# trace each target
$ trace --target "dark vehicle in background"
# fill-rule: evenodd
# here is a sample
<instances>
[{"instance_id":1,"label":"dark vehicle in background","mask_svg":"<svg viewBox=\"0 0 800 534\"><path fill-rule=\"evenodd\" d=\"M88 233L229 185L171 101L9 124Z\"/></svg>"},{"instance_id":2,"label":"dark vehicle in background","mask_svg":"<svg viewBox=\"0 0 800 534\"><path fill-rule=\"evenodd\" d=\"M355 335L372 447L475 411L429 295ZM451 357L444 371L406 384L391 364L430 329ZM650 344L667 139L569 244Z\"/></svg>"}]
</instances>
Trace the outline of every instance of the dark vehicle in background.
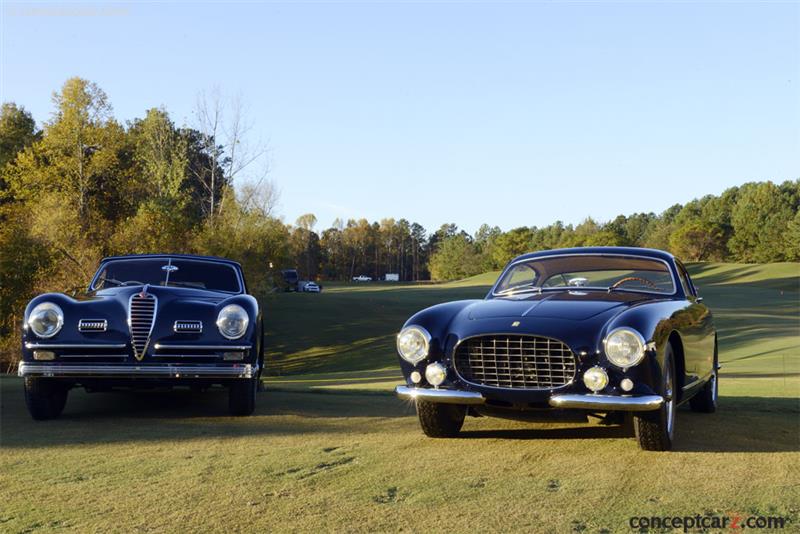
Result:
<instances>
[{"instance_id":1,"label":"dark vehicle in background","mask_svg":"<svg viewBox=\"0 0 800 534\"><path fill-rule=\"evenodd\" d=\"M285 269L281 271L283 282L284 290L288 292L298 291L299 285L299 275L297 269Z\"/></svg>"},{"instance_id":2,"label":"dark vehicle in background","mask_svg":"<svg viewBox=\"0 0 800 534\"><path fill-rule=\"evenodd\" d=\"M647 450L667 450L672 448L676 407L687 402L698 412L715 412L717 401L717 340L711 312L703 302L682 263L668 253L656 250L619 247L596 247L545 251L524 255L510 261L484 300L466 300L440 304L418 312L406 322L396 341L406 385L395 388L399 397L415 401L421 427L428 437L451 437L458 434L467 414L529 419L595 415L604 417L607 423L632 421L640 447Z\"/></svg>"},{"instance_id":3,"label":"dark vehicle in background","mask_svg":"<svg viewBox=\"0 0 800 534\"><path fill-rule=\"evenodd\" d=\"M262 314L256 299L248 294L241 266L237 263L223 258L183 255L137 255L103 258L86 292L74 298L60 293L43 294L32 299L25 310L21 361L18 374L25 379L24 388L27 408L34 419L57 418L64 409L69 389L82 386L88 391L104 391L116 388L144 388L186 386L201 390L217 384L229 388L229 411L236 415L250 415L254 410L257 387L263 366Z\"/></svg>"}]
</instances>

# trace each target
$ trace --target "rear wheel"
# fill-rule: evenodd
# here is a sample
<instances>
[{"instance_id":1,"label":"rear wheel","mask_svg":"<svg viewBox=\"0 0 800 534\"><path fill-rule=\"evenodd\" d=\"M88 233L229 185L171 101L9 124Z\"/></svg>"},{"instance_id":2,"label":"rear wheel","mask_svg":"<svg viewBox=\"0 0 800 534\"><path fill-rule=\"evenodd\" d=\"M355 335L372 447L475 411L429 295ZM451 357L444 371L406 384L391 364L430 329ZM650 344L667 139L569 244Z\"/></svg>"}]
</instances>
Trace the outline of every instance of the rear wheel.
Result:
<instances>
[{"instance_id":1,"label":"rear wheel","mask_svg":"<svg viewBox=\"0 0 800 534\"><path fill-rule=\"evenodd\" d=\"M236 380L229 387L229 410L232 415L243 416L251 415L254 412L256 395L259 380L256 376L252 378Z\"/></svg>"},{"instance_id":2,"label":"rear wheel","mask_svg":"<svg viewBox=\"0 0 800 534\"><path fill-rule=\"evenodd\" d=\"M676 404L675 399L675 377L673 349L671 345L667 344L665 351L664 369L661 392L664 399L662 406L657 410L637 414L634 418L634 429L637 440L642 450L663 451L671 449L673 440Z\"/></svg>"},{"instance_id":3,"label":"rear wheel","mask_svg":"<svg viewBox=\"0 0 800 534\"><path fill-rule=\"evenodd\" d=\"M426 436L438 438L447 438L457 436L463 424L466 413L466 407L460 405L433 403L420 400L416 400L416 407L421 428Z\"/></svg>"},{"instance_id":4,"label":"rear wheel","mask_svg":"<svg viewBox=\"0 0 800 534\"><path fill-rule=\"evenodd\" d=\"M716 411L718 395L718 355L717 346L715 342L712 375L701 391L690 399L690 406L693 411L704 413L712 413Z\"/></svg>"},{"instance_id":5,"label":"rear wheel","mask_svg":"<svg viewBox=\"0 0 800 534\"><path fill-rule=\"evenodd\" d=\"M65 406L68 393L68 388L51 379L35 377L26 377L24 383L24 395L27 408L32 418L36 420L42 420L53 419L59 417Z\"/></svg>"}]
</instances>

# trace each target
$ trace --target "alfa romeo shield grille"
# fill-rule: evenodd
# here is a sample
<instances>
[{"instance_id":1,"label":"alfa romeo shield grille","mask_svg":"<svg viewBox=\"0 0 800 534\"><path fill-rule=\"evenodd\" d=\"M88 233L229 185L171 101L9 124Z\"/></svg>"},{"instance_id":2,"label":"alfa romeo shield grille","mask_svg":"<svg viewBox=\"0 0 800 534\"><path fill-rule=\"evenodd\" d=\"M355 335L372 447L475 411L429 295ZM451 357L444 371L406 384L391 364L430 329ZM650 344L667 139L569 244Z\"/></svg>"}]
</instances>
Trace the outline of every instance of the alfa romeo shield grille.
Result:
<instances>
[{"instance_id":1,"label":"alfa romeo shield grille","mask_svg":"<svg viewBox=\"0 0 800 534\"><path fill-rule=\"evenodd\" d=\"M457 372L465 380L476 384L500 388L519 389L551 389L563 386L572 381L576 373L576 359L569 347L560 341L544 337L521 335L491 335L468 338L457 347L454 360Z\"/></svg>"},{"instance_id":2,"label":"alfa romeo shield grille","mask_svg":"<svg viewBox=\"0 0 800 534\"><path fill-rule=\"evenodd\" d=\"M155 321L156 303L156 299L154 295L143 293L133 294L130 300L129 309L129 322L132 345L136 359L141 360L145 353L150 339L150 335Z\"/></svg>"}]
</instances>

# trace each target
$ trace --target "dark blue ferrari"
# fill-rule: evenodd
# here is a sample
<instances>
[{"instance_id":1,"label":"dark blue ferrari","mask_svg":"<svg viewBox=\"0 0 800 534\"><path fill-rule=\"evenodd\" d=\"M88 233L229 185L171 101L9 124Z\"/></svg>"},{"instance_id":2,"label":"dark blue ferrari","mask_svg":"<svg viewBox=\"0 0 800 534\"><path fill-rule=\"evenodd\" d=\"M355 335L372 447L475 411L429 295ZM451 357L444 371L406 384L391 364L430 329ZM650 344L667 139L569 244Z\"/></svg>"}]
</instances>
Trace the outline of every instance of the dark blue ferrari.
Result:
<instances>
[{"instance_id":1,"label":"dark blue ferrari","mask_svg":"<svg viewBox=\"0 0 800 534\"><path fill-rule=\"evenodd\" d=\"M676 407L687 401L695 412L714 412L717 404L717 341L711 312L699 296L683 264L669 253L657 250L618 247L595 247L544 251L523 255L511 261L483 300L465 300L436 305L412 315L397 336L397 347L406 384L395 389L400 398L414 400L422 430L430 437L452 437L458 434L467 415L526 419L599 416L609 423L632 423L640 446L647 450L668 450L672 447Z\"/></svg>"},{"instance_id":2,"label":"dark blue ferrari","mask_svg":"<svg viewBox=\"0 0 800 534\"><path fill-rule=\"evenodd\" d=\"M248 294L241 266L237 263L223 258L183 255L137 255L103 258L86 292L72 297L59 293L38 295L27 306L24 317L22 356L18 374L25 379L24 389L27 407L33 419L57 418L64 409L69 389L82 386L91 392L117 388L143 388L188 386L199 391L216 384L229 388L229 409L234 415L249 415L254 411L256 393L263 364L262 317L257 300Z\"/></svg>"}]
</instances>

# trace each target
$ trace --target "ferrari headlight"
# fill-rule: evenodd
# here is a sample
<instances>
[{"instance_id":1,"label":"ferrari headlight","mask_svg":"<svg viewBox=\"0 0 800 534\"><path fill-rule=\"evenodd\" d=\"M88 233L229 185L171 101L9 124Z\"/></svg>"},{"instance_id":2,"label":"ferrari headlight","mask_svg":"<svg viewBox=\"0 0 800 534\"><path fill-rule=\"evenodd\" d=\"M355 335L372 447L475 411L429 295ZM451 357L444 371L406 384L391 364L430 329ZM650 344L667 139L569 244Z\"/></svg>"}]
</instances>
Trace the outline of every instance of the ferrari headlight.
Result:
<instances>
[{"instance_id":1,"label":"ferrari headlight","mask_svg":"<svg viewBox=\"0 0 800 534\"><path fill-rule=\"evenodd\" d=\"M645 340L637 331L629 328L618 328L611 331L604 340L604 348L607 359L613 364L624 369L634 366L641 362L644 356L645 348Z\"/></svg>"},{"instance_id":2,"label":"ferrari headlight","mask_svg":"<svg viewBox=\"0 0 800 534\"><path fill-rule=\"evenodd\" d=\"M419 326L410 326L405 328L398 334L396 342L398 352L402 358L412 364L416 364L427 356L429 352L431 335L425 329Z\"/></svg>"},{"instance_id":3,"label":"ferrari headlight","mask_svg":"<svg viewBox=\"0 0 800 534\"><path fill-rule=\"evenodd\" d=\"M44 302L35 306L29 315L27 324L36 336L43 338L50 338L60 331L64 322L64 317L63 312L59 306L50 302Z\"/></svg>"},{"instance_id":4,"label":"ferrari headlight","mask_svg":"<svg viewBox=\"0 0 800 534\"><path fill-rule=\"evenodd\" d=\"M224 307L219 314L216 323L220 333L227 339L237 339L243 336L249 323L249 317L247 313L241 306L235 304L231 304Z\"/></svg>"}]
</instances>

